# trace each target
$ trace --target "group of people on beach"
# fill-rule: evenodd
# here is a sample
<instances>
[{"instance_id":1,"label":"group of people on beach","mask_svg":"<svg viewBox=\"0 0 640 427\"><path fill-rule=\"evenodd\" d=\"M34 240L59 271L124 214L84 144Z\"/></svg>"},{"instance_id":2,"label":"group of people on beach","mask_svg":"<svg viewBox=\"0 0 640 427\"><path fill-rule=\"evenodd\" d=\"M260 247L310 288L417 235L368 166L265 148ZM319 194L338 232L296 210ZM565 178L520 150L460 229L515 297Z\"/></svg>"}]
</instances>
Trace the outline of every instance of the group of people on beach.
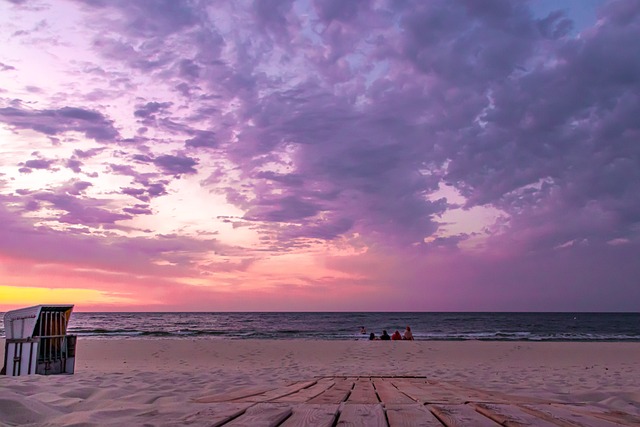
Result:
<instances>
[{"instance_id":1,"label":"group of people on beach","mask_svg":"<svg viewBox=\"0 0 640 427\"><path fill-rule=\"evenodd\" d=\"M388 334L387 330L383 330L382 334L378 338L372 331L369 336L369 340L414 340L413 334L412 334L410 326L407 326L403 334L402 334L397 330L391 335ZM366 331L363 326L361 329L361 333L366 334Z\"/></svg>"}]
</instances>

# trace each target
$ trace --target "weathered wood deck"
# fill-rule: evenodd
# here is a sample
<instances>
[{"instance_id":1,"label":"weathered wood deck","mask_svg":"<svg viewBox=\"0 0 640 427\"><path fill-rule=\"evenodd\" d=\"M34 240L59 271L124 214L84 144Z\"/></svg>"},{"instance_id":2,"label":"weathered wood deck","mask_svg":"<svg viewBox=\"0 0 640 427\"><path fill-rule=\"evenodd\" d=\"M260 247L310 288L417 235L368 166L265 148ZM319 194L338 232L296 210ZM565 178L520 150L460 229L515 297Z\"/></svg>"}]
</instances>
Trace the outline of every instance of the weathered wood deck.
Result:
<instances>
[{"instance_id":1,"label":"weathered wood deck","mask_svg":"<svg viewBox=\"0 0 640 427\"><path fill-rule=\"evenodd\" d=\"M438 382L416 377L325 377L311 381L297 382L281 388L249 389L231 394L206 396L196 400L204 406L198 414L199 421L206 419L211 426L245 426L249 427L276 426L290 427L295 426L388 426L393 427L416 426L444 426L511 427L532 426L595 427L640 426L640 417L616 411L608 411L594 406L562 403L508 395L498 392L475 389L454 382Z\"/></svg>"}]
</instances>

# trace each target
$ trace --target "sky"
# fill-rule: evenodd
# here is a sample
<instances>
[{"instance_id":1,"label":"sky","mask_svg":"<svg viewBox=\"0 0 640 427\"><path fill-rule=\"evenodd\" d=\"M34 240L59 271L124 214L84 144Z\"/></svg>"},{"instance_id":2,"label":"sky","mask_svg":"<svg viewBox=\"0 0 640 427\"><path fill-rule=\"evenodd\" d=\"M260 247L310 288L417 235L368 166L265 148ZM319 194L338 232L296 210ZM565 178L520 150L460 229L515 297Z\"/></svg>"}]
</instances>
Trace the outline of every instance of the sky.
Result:
<instances>
[{"instance_id":1,"label":"sky","mask_svg":"<svg viewBox=\"0 0 640 427\"><path fill-rule=\"evenodd\" d=\"M456 0L267 0L209 1L135 0L0 0L0 311L42 303L73 303L78 311L639 311L640 305L640 1Z\"/></svg>"}]
</instances>

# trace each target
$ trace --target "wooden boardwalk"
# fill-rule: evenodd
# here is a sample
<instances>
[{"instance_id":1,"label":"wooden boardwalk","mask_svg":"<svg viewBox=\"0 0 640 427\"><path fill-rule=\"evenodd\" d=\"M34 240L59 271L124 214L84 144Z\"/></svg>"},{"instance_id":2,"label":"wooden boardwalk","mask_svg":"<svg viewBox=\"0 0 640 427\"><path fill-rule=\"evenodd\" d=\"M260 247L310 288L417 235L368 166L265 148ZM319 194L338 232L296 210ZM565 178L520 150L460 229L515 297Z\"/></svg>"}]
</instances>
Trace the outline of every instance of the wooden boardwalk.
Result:
<instances>
[{"instance_id":1,"label":"wooden boardwalk","mask_svg":"<svg viewBox=\"0 0 640 427\"><path fill-rule=\"evenodd\" d=\"M211 426L282 427L305 426L369 426L373 427L438 426L517 427L528 426L599 427L640 426L640 417L617 411L608 411L595 406L571 404L507 395L502 393L471 388L459 383L434 381L417 377L326 377L308 381L296 382L282 388L258 388L242 390L238 392L203 397L195 401L203 404L203 408L197 415L199 423L204 420Z\"/></svg>"}]
</instances>

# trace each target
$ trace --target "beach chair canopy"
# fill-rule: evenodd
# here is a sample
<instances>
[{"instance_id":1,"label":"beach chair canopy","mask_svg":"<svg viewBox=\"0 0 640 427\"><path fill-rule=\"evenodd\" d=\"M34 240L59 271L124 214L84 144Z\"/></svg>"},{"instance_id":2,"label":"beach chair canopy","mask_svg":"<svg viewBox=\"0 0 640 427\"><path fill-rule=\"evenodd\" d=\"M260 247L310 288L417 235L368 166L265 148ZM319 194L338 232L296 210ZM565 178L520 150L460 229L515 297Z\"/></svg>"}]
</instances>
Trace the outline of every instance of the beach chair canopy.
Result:
<instances>
[{"instance_id":1,"label":"beach chair canopy","mask_svg":"<svg viewBox=\"0 0 640 427\"><path fill-rule=\"evenodd\" d=\"M41 336L64 335L73 309L73 305L39 305L6 312L4 316L4 323L6 339L27 339Z\"/></svg>"}]
</instances>

